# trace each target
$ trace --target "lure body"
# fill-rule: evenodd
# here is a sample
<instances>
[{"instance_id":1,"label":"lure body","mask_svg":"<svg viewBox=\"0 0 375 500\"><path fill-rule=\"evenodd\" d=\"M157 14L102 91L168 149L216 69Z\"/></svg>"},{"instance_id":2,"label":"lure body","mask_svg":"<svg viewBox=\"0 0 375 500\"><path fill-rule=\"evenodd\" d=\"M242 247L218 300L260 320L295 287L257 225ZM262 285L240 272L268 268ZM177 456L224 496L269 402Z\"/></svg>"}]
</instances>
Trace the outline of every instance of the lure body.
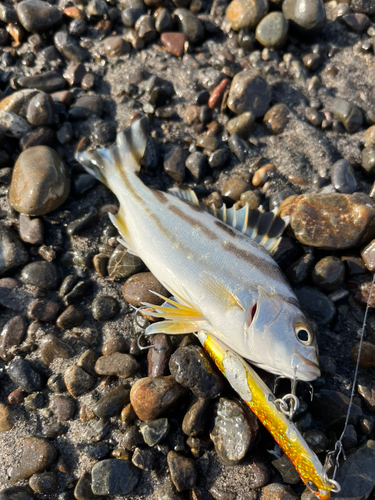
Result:
<instances>
[{"instance_id":1,"label":"lure body","mask_svg":"<svg viewBox=\"0 0 375 500\"><path fill-rule=\"evenodd\" d=\"M166 319L147 327L146 334L162 332L174 334L194 332L204 330L219 338L240 355L273 373L303 380L313 380L320 375L317 358L317 344L292 290L279 268L268 252L258 243L241 232L238 227L248 228L249 212L247 208L237 212L230 212L233 227L219 220L196 204L182 200L177 196L148 188L139 178L140 160L145 151L147 136L139 120L117 138L117 144L111 148L79 153L77 158L91 174L106 184L116 195L120 202L120 209L117 217L111 216L112 221L119 231L129 251L139 256L150 270L175 298L173 307L154 307L154 315ZM276 242L265 233L263 239L270 247ZM302 331L305 336L302 340L298 337Z\"/></svg>"},{"instance_id":2,"label":"lure body","mask_svg":"<svg viewBox=\"0 0 375 500\"><path fill-rule=\"evenodd\" d=\"M325 473L322 465L317 456L312 452L296 427L275 405L275 397L262 380L248 364L219 340L212 336L203 332L198 332L198 337L201 343L223 375L225 376L232 387L241 397L270 433L296 469L302 480L310 490L317 495L320 500L329 500L331 491L339 491L339 484L328 478Z\"/></svg>"}]
</instances>

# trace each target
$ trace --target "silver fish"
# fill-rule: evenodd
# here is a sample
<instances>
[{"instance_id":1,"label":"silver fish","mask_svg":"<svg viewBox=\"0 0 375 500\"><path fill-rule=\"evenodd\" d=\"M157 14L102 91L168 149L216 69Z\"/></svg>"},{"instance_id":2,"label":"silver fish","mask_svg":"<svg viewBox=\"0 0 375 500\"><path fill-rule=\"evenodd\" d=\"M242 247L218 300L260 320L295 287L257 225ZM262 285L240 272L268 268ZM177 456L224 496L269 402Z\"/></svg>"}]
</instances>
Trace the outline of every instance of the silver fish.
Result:
<instances>
[{"instance_id":1,"label":"silver fish","mask_svg":"<svg viewBox=\"0 0 375 500\"><path fill-rule=\"evenodd\" d=\"M78 153L76 157L88 171L114 192L121 204L117 216L110 216L128 250L141 258L150 270L172 295L162 306L147 304L152 310L149 314L165 320L151 324L146 330L146 335L161 332L173 334L206 331L219 339L241 356L269 372L310 382L320 375L317 357L317 346L314 334L299 306L296 296L269 252L276 247L285 222L271 214L261 214L246 207L240 210L222 208L217 214L221 220L201 208L194 193L173 188L167 193L148 188L139 178L140 161L145 151L147 139L147 119L135 121L130 128L118 134L116 144L110 148Z\"/></svg>"}]
</instances>

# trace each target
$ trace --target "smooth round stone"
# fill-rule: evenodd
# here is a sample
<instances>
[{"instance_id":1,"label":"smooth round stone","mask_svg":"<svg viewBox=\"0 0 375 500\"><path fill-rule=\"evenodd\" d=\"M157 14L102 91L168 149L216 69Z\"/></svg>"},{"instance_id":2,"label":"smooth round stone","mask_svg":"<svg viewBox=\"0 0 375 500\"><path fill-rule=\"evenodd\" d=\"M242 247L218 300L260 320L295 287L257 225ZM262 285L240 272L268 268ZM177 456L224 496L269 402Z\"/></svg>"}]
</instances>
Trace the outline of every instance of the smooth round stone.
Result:
<instances>
[{"instance_id":1,"label":"smooth round stone","mask_svg":"<svg viewBox=\"0 0 375 500\"><path fill-rule=\"evenodd\" d=\"M372 175L375 173L375 146L371 146L373 147L365 147L362 151L362 166L364 170L368 173Z\"/></svg>"},{"instance_id":2,"label":"smooth round stone","mask_svg":"<svg viewBox=\"0 0 375 500\"><path fill-rule=\"evenodd\" d=\"M44 404L44 398L43 394L39 392L40 393L33 393L26 397L24 401L25 406L31 410L35 410L39 408L42 408Z\"/></svg>"},{"instance_id":3,"label":"smooth round stone","mask_svg":"<svg viewBox=\"0 0 375 500\"><path fill-rule=\"evenodd\" d=\"M47 382L47 384L48 388L53 392L58 393L62 393L66 391L67 389L63 378L61 374L55 374L50 376Z\"/></svg>"},{"instance_id":4,"label":"smooth round stone","mask_svg":"<svg viewBox=\"0 0 375 500\"><path fill-rule=\"evenodd\" d=\"M160 37L161 42L171 54L177 57L181 57L184 53L185 49L185 45L187 41L187 36L183 33L167 32L163 32ZM157 28L157 23L156 26L157 31L160 31Z\"/></svg>"},{"instance_id":5,"label":"smooth round stone","mask_svg":"<svg viewBox=\"0 0 375 500\"><path fill-rule=\"evenodd\" d=\"M268 13L268 0L233 0L229 5L226 10L225 16L227 21L230 23L232 29L236 31L247 28L250 29L254 29L265 15Z\"/></svg>"},{"instance_id":6,"label":"smooth round stone","mask_svg":"<svg viewBox=\"0 0 375 500\"><path fill-rule=\"evenodd\" d=\"M28 309L28 316L33 319L44 322L50 322L54 320L57 316L60 308L58 303L43 299L33 301L30 305Z\"/></svg>"},{"instance_id":7,"label":"smooth round stone","mask_svg":"<svg viewBox=\"0 0 375 500\"><path fill-rule=\"evenodd\" d=\"M375 236L371 223L375 214L375 207L371 198L362 193L356 193L351 195L336 193L326 194L306 194L287 198L280 206L279 213L281 217L290 215L290 226L299 242L305 245L334 250L339 249L350 248L372 240Z\"/></svg>"},{"instance_id":8,"label":"smooth round stone","mask_svg":"<svg viewBox=\"0 0 375 500\"><path fill-rule=\"evenodd\" d=\"M55 415L59 421L64 422L72 419L75 413L76 409L76 403L71 397L57 395L52 397L50 402L49 407Z\"/></svg>"},{"instance_id":9,"label":"smooth round stone","mask_svg":"<svg viewBox=\"0 0 375 500\"><path fill-rule=\"evenodd\" d=\"M292 489L288 486L284 484L277 483L269 484L262 489L262 500L298 500L300 497L296 495Z\"/></svg>"},{"instance_id":10,"label":"smooth round stone","mask_svg":"<svg viewBox=\"0 0 375 500\"><path fill-rule=\"evenodd\" d=\"M226 127L230 135L237 134L241 136L248 137L255 125L255 117L252 112L245 112L235 117L228 121Z\"/></svg>"},{"instance_id":11,"label":"smooth round stone","mask_svg":"<svg viewBox=\"0 0 375 500\"><path fill-rule=\"evenodd\" d=\"M322 115L319 111L314 108L308 107L307 109L306 107L305 115L307 119L313 126L317 127L321 126L323 119Z\"/></svg>"},{"instance_id":12,"label":"smooth round stone","mask_svg":"<svg viewBox=\"0 0 375 500\"><path fill-rule=\"evenodd\" d=\"M62 12L57 8L44 1L38 0L24 0L17 5L17 14L20 22L25 29L30 32L42 32L50 29L54 27L62 21Z\"/></svg>"},{"instance_id":13,"label":"smooth round stone","mask_svg":"<svg viewBox=\"0 0 375 500\"><path fill-rule=\"evenodd\" d=\"M126 279L144 269L144 264L142 260L138 257L134 255L129 253L126 248L122 245L118 245L113 253L110 258L108 264L108 274L110 278L118 279L122 278Z\"/></svg>"},{"instance_id":14,"label":"smooth round stone","mask_svg":"<svg viewBox=\"0 0 375 500\"><path fill-rule=\"evenodd\" d=\"M206 425L208 418L208 413L210 404L208 400L200 398L192 404L187 412L184 417L182 424L182 429L185 434L189 436L196 437L204 433Z\"/></svg>"},{"instance_id":15,"label":"smooth round stone","mask_svg":"<svg viewBox=\"0 0 375 500\"><path fill-rule=\"evenodd\" d=\"M355 12L358 12L368 14L375 14L375 5L373 1L374 0L350 0L350 9Z\"/></svg>"},{"instance_id":16,"label":"smooth round stone","mask_svg":"<svg viewBox=\"0 0 375 500\"><path fill-rule=\"evenodd\" d=\"M95 405L93 409L96 416L100 418L108 418L120 414L120 413L124 406L128 404L130 400L130 388L124 385L120 385L112 390L107 394L101 397L99 401Z\"/></svg>"},{"instance_id":17,"label":"smooth round stone","mask_svg":"<svg viewBox=\"0 0 375 500\"><path fill-rule=\"evenodd\" d=\"M195 468L194 460L190 458L183 457L174 451L169 451L167 458L168 465L170 472L172 481L177 490L177 491L181 492L185 490L188 490L194 487L197 479L197 472Z\"/></svg>"},{"instance_id":18,"label":"smooth round stone","mask_svg":"<svg viewBox=\"0 0 375 500\"><path fill-rule=\"evenodd\" d=\"M331 172L331 180L332 184L338 192L350 194L357 190L358 186L355 173L353 168L347 160L341 159L343 160L339 160L333 164Z\"/></svg>"},{"instance_id":19,"label":"smooth round stone","mask_svg":"<svg viewBox=\"0 0 375 500\"><path fill-rule=\"evenodd\" d=\"M53 131L49 128L42 127L38 127L24 135L21 138L19 142L22 151L39 146L50 146L53 142L54 136Z\"/></svg>"},{"instance_id":20,"label":"smooth round stone","mask_svg":"<svg viewBox=\"0 0 375 500\"><path fill-rule=\"evenodd\" d=\"M340 16L340 21L347 27L351 30L357 33L363 33L372 24L369 18L366 14L360 13L348 13Z\"/></svg>"},{"instance_id":21,"label":"smooth round stone","mask_svg":"<svg viewBox=\"0 0 375 500\"><path fill-rule=\"evenodd\" d=\"M167 371L168 367L169 360L173 350L169 339L167 335L159 334L152 337L152 344L154 348L148 350L147 358L148 366L148 377L156 377L165 375Z\"/></svg>"},{"instance_id":22,"label":"smooth round stone","mask_svg":"<svg viewBox=\"0 0 375 500\"><path fill-rule=\"evenodd\" d=\"M95 368L95 364L98 358L98 357L94 351L90 349L88 349L82 353L78 360L77 364L91 375L96 376Z\"/></svg>"},{"instance_id":23,"label":"smooth round stone","mask_svg":"<svg viewBox=\"0 0 375 500\"><path fill-rule=\"evenodd\" d=\"M155 461L155 457L151 450L143 450L137 447L134 451L132 458L132 463L141 470L150 471L154 468L153 467Z\"/></svg>"},{"instance_id":24,"label":"smooth round stone","mask_svg":"<svg viewBox=\"0 0 375 500\"><path fill-rule=\"evenodd\" d=\"M229 154L229 150L225 148L220 148L215 151L211 154L209 158L208 163L211 168L219 168L223 166L226 162L228 158Z\"/></svg>"},{"instance_id":25,"label":"smooth round stone","mask_svg":"<svg viewBox=\"0 0 375 500\"><path fill-rule=\"evenodd\" d=\"M362 378L358 385L358 392L369 409L372 413L375 409L375 386L371 378Z\"/></svg>"},{"instance_id":26,"label":"smooth round stone","mask_svg":"<svg viewBox=\"0 0 375 500\"><path fill-rule=\"evenodd\" d=\"M130 451L134 451L136 447L144 445L144 442L142 436L138 427L133 425L129 429L128 428L124 434L123 445L126 450Z\"/></svg>"},{"instance_id":27,"label":"smooth round stone","mask_svg":"<svg viewBox=\"0 0 375 500\"><path fill-rule=\"evenodd\" d=\"M171 32L174 23L173 22L172 17L168 9L164 8L162 8L158 10L158 14L155 21L155 29L160 33L167 32ZM164 43L161 38L161 41L164 45Z\"/></svg>"},{"instance_id":28,"label":"smooth round stone","mask_svg":"<svg viewBox=\"0 0 375 500\"><path fill-rule=\"evenodd\" d=\"M269 109L265 115L263 121L264 125L268 131L276 135L281 133L285 128L289 120L288 115L289 117L289 110L288 106L283 103L278 103Z\"/></svg>"},{"instance_id":29,"label":"smooth round stone","mask_svg":"<svg viewBox=\"0 0 375 500\"><path fill-rule=\"evenodd\" d=\"M326 21L326 17L324 4L322 0L310 0L307 2L304 0L286 0L283 2L282 9L283 13L286 19L289 20L292 26L304 32L312 32L323 27Z\"/></svg>"},{"instance_id":30,"label":"smooth round stone","mask_svg":"<svg viewBox=\"0 0 375 500\"><path fill-rule=\"evenodd\" d=\"M361 356L359 366L364 369L370 369L374 368L375 364L375 345L368 341L364 341L362 344ZM354 363L356 363L358 357L359 347L359 343L356 343L351 350L351 357Z\"/></svg>"},{"instance_id":31,"label":"smooth round stone","mask_svg":"<svg viewBox=\"0 0 375 500\"><path fill-rule=\"evenodd\" d=\"M23 358L16 356L10 363L8 367L8 374L11 379L15 385L27 392L30 393L41 390L42 383L40 375L34 371L29 362Z\"/></svg>"},{"instance_id":32,"label":"smooth round stone","mask_svg":"<svg viewBox=\"0 0 375 500\"><path fill-rule=\"evenodd\" d=\"M256 417L252 414L245 415L241 407L236 402L224 398L220 398L217 406L214 427L210 435L213 442L220 461L225 465L236 465L243 459L250 447L256 439L259 427Z\"/></svg>"},{"instance_id":33,"label":"smooth round stone","mask_svg":"<svg viewBox=\"0 0 375 500\"><path fill-rule=\"evenodd\" d=\"M143 273L139 273L132 276L126 281L123 287L122 292L124 299L129 303L138 307L142 306L142 302L146 302L157 305L161 305L165 300L150 292L156 292L164 297L169 297L170 295L168 291L164 288L151 272L145 272Z\"/></svg>"},{"instance_id":34,"label":"smooth round stone","mask_svg":"<svg viewBox=\"0 0 375 500\"><path fill-rule=\"evenodd\" d=\"M97 496L93 494L91 486L91 475L89 472L85 472L79 479L75 487L74 492L74 498L77 500L97 500Z\"/></svg>"},{"instance_id":35,"label":"smooth round stone","mask_svg":"<svg viewBox=\"0 0 375 500\"><path fill-rule=\"evenodd\" d=\"M41 340L40 347L40 352L43 362L48 366L54 362L54 360L60 358L67 359L71 358L74 354L72 348L53 334L48 334Z\"/></svg>"},{"instance_id":36,"label":"smooth round stone","mask_svg":"<svg viewBox=\"0 0 375 500\"><path fill-rule=\"evenodd\" d=\"M302 286L302 287L294 289L296 295L303 311L319 325L330 325L336 314L336 307L329 297L320 291L314 288L306 286Z\"/></svg>"},{"instance_id":37,"label":"smooth round stone","mask_svg":"<svg viewBox=\"0 0 375 500\"><path fill-rule=\"evenodd\" d=\"M85 319L84 312L78 307L74 305L69 305L57 319L56 322L57 326L63 329L71 329L75 327L79 326L83 323Z\"/></svg>"},{"instance_id":38,"label":"smooth round stone","mask_svg":"<svg viewBox=\"0 0 375 500\"><path fill-rule=\"evenodd\" d=\"M229 137L228 141L228 145L231 151L237 158L241 163L245 161L249 153L250 148L249 143L242 138L237 134L234 134Z\"/></svg>"},{"instance_id":39,"label":"smooth round stone","mask_svg":"<svg viewBox=\"0 0 375 500\"><path fill-rule=\"evenodd\" d=\"M69 111L69 115L72 119L77 120L84 120L88 118L93 115L100 117L103 111L103 103L102 99L98 96L92 95L84 96L78 98Z\"/></svg>"},{"instance_id":40,"label":"smooth round stone","mask_svg":"<svg viewBox=\"0 0 375 500\"><path fill-rule=\"evenodd\" d=\"M153 420L172 409L177 404L181 397L185 395L187 391L183 386L176 382L172 376L165 376L167 377L147 378L139 379L133 386L131 390L130 397L131 403L135 412L139 418L143 421Z\"/></svg>"},{"instance_id":41,"label":"smooth round stone","mask_svg":"<svg viewBox=\"0 0 375 500\"><path fill-rule=\"evenodd\" d=\"M25 395L23 390L19 388L17 389L16 389L10 393L9 394L7 399L8 399L9 404L14 405L19 405L23 403L25 398Z\"/></svg>"},{"instance_id":42,"label":"smooth round stone","mask_svg":"<svg viewBox=\"0 0 375 500\"><path fill-rule=\"evenodd\" d=\"M133 491L139 481L140 471L133 464L126 460L106 459L95 464L92 470L92 490L95 495L127 495Z\"/></svg>"},{"instance_id":43,"label":"smooth round stone","mask_svg":"<svg viewBox=\"0 0 375 500\"><path fill-rule=\"evenodd\" d=\"M43 472L45 473L35 474L29 479L29 485L35 494L39 494L46 495L53 494L56 490L58 486L58 479L56 473L52 472Z\"/></svg>"},{"instance_id":44,"label":"smooth round stone","mask_svg":"<svg viewBox=\"0 0 375 500\"><path fill-rule=\"evenodd\" d=\"M250 186L247 182L241 179L229 179L224 185L221 192L221 196L230 200L234 202L239 201L242 193L249 190Z\"/></svg>"},{"instance_id":45,"label":"smooth round stone","mask_svg":"<svg viewBox=\"0 0 375 500\"><path fill-rule=\"evenodd\" d=\"M53 125L55 121L54 109L54 105L51 96L43 92L40 92L31 99L28 106L26 115L27 121L31 124L35 126L49 125Z\"/></svg>"},{"instance_id":46,"label":"smooth round stone","mask_svg":"<svg viewBox=\"0 0 375 500\"><path fill-rule=\"evenodd\" d=\"M19 156L14 168L12 180L9 193L9 200L14 209L21 213L32 215L44 215L56 209L67 199L70 189L70 181L69 174L64 163L58 154L52 149L46 146L37 146L28 149Z\"/></svg>"},{"instance_id":47,"label":"smooth round stone","mask_svg":"<svg viewBox=\"0 0 375 500\"><path fill-rule=\"evenodd\" d=\"M239 31L238 36L238 40L237 42L239 47L248 52L250 52L254 50L254 48L256 41L255 35L249 29L245 28L240 30Z\"/></svg>"},{"instance_id":48,"label":"smooth round stone","mask_svg":"<svg viewBox=\"0 0 375 500\"><path fill-rule=\"evenodd\" d=\"M59 279L56 267L52 263L44 261L39 261L28 264L24 267L21 274L21 280L27 285L33 286L43 290L53 290L57 288Z\"/></svg>"},{"instance_id":49,"label":"smooth round stone","mask_svg":"<svg viewBox=\"0 0 375 500\"><path fill-rule=\"evenodd\" d=\"M191 11L184 8L178 8L172 13L179 27L179 30L183 32L187 37L189 41L193 43L197 43L203 38L204 34L204 29L203 25L196 15L194 15Z\"/></svg>"},{"instance_id":50,"label":"smooth round stone","mask_svg":"<svg viewBox=\"0 0 375 500\"><path fill-rule=\"evenodd\" d=\"M344 99L337 97L333 100L332 110L333 114L338 121L343 124L347 132L352 133L358 131L362 124L363 119L361 111L355 105Z\"/></svg>"},{"instance_id":51,"label":"smooth round stone","mask_svg":"<svg viewBox=\"0 0 375 500\"><path fill-rule=\"evenodd\" d=\"M64 374L64 381L69 392L73 397L78 397L84 394L90 390L95 383L95 379L80 367L75 365L67 368Z\"/></svg>"},{"instance_id":52,"label":"smooth round stone","mask_svg":"<svg viewBox=\"0 0 375 500\"><path fill-rule=\"evenodd\" d=\"M0 403L0 432L5 432L13 428L14 424L13 413L12 408L7 405L3 403Z\"/></svg>"},{"instance_id":53,"label":"smooth round stone","mask_svg":"<svg viewBox=\"0 0 375 500\"><path fill-rule=\"evenodd\" d=\"M271 97L271 91L266 81L256 69L247 69L236 74L233 79L230 87L227 105L231 111L237 114L251 111L256 118L263 116L268 108Z\"/></svg>"},{"instance_id":54,"label":"smooth round stone","mask_svg":"<svg viewBox=\"0 0 375 500\"><path fill-rule=\"evenodd\" d=\"M55 447L48 441L46 439L34 437L20 438L17 443L17 447L21 449L21 455L12 471L10 481L14 483L28 478L37 473L42 472L46 469L50 468L56 459L57 455Z\"/></svg>"},{"instance_id":55,"label":"smooth round stone","mask_svg":"<svg viewBox=\"0 0 375 500\"><path fill-rule=\"evenodd\" d=\"M12 347L20 345L25 337L27 325L25 319L21 316L15 316L5 323L1 332L0 341L0 356L3 360L7 362L11 360L13 356L10 351Z\"/></svg>"},{"instance_id":56,"label":"smooth round stone","mask_svg":"<svg viewBox=\"0 0 375 500\"><path fill-rule=\"evenodd\" d=\"M250 209L256 209L258 208L260 203L260 199L258 195L254 191L248 190L241 193L240 198L241 205L244 207L244 206L248 205Z\"/></svg>"},{"instance_id":57,"label":"smooth round stone","mask_svg":"<svg viewBox=\"0 0 375 500\"><path fill-rule=\"evenodd\" d=\"M125 340L121 338L113 338L104 343L102 347L102 352L103 356L106 356L111 355L117 352L120 353L125 353L127 349L127 344Z\"/></svg>"},{"instance_id":58,"label":"smooth round stone","mask_svg":"<svg viewBox=\"0 0 375 500\"><path fill-rule=\"evenodd\" d=\"M125 406L121 412L121 420L126 426L133 424L133 423L137 417L132 405L129 402L129 404Z\"/></svg>"},{"instance_id":59,"label":"smooth round stone","mask_svg":"<svg viewBox=\"0 0 375 500\"><path fill-rule=\"evenodd\" d=\"M139 366L138 362L136 361L134 357L128 354L118 352L105 356L99 357L95 365L95 372L100 375L105 375L107 376L112 375L117 376L121 378L127 378L138 372Z\"/></svg>"},{"instance_id":60,"label":"smooth round stone","mask_svg":"<svg viewBox=\"0 0 375 500\"><path fill-rule=\"evenodd\" d=\"M22 242L18 238L13 231L6 226L1 224L0 227L0 276L21 266L27 263L29 259L29 255Z\"/></svg>"},{"instance_id":61,"label":"smooth round stone","mask_svg":"<svg viewBox=\"0 0 375 500\"><path fill-rule=\"evenodd\" d=\"M97 124L93 127L92 132L93 137L97 140L99 145L102 146L106 145L111 144L116 141L116 125L112 122L106 122Z\"/></svg>"},{"instance_id":62,"label":"smooth round stone","mask_svg":"<svg viewBox=\"0 0 375 500\"><path fill-rule=\"evenodd\" d=\"M288 34L288 23L284 16L281 12L271 12L262 19L256 28L255 35L258 42L265 47L270 47L275 48L283 46L286 41Z\"/></svg>"},{"instance_id":63,"label":"smooth round stone","mask_svg":"<svg viewBox=\"0 0 375 500\"><path fill-rule=\"evenodd\" d=\"M66 86L66 81L60 73L56 71L48 71L43 73L37 74L32 76L22 77L17 80L17 85L21 87L27 89L37 89L48 93L56 91L61 89Z\"/></svg>"},{"instance_id":64,"label":"smooth round stone","mask_svg":"<svg viewBox=\"0 0 375 500\"><path fill-rule=\"evenodd\" d=\"M167 418L160 418L162 419L153 420L140 424L140 431L143 437L144 441L148 446L152 447L159 443L166 437L168 433L170 428L169 423Z\"/></svg>"},{"instance_id":65,"label":"smooth round stone","mask_svg":"<svg viewBox=\"0 0 375 500\"><path fill-rule=\"evenodd\" d=\"M211 399L217 397L223 389L223 382L220 375L212 364L210 359L204 350L199 346L190 345L185 347L179 347L173 354L170 359L169 366L170 371L175 380L181 385L190 389L197 397L201 397L207 399Z\"/></svg>"},{"instance_id":66,"label":"smooth round stone","mask_svg":"<svg viewBox=\"0 0 375 500\"><path fill-rule=\"evenodd\" d=\"M108 57L112 58L121 56L123 54L129 53L130 49L129 43L125 41L122 37L118 36L115 36L104 39L104 48L106 53Z\"/></svg>"},{"instance_id":67,"label":"smooth round stone","mask_svg":"<svg viewBox=\"0 0 375 500\"><path fill-rule=\"evenodd\" d=\"M44 228L42 220L38 218L31 219L28 215L20 214L19 221L19 230L20 238L25 242L29 243L33 245L40 245L43 243L44 233Z\"/></svg>"},{"instance_id":68,"label":"smooth round stone","mask_svg":"<svg viewBox=\"0 0 375 500\"><path fill-rule=\"evenodd\" d=\"M154 24L154 20L152 16L147 14L143 14L145 15L140 16L136 22L134 27L138 33L139 37L147 42L152 41L156 36L156 32Z\"/></svg>"},{"instance_id":69,"label":"smooth round stone","mask_svg":"<svg viewBox=\"0 0 375 500\"><path fill-rule=\"evenodd\" d=\"M119 305L117 300L114 297L102 295L94 299L91 306L93 318L98 321L106 321L114 317L118 313L119 309Z\"/></svg>"}]
</instances>

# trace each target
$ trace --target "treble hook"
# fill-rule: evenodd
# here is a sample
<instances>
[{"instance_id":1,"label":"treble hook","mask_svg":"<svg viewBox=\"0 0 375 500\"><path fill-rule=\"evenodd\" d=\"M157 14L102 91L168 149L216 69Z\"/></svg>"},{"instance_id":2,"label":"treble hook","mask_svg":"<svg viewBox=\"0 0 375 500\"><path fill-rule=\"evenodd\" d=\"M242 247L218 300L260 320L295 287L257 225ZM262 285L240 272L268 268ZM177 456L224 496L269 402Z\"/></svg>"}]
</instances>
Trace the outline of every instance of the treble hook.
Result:
<instances>
[{"instance_id":1,"label":"treble hook","mask_svg":"<svg viewBox=\"0 0 375 500\"><path fill-rule=\"evenodd\" d=\"M137 345L138 347L141 351L150 349L155 347L154 345L146 346L142 346L140 343L141 338L145 336L145 332L144 325L139 323L139 316L141 313L141 311L147 309L147 306L136 307L130 304L131 307L134 311L134 319L136 323L142 330L139 335L137 339Z\"/></svg>"},{"instance_id":2,"label":"treble hook","mask_svg":"<svg viewBox=\"0 0 375 500\"><path fill-rule=\"evenodd\" d=\"M293 380L285 376L280 376L275 379L274 386L274 393L276 392L279 380L284 379L290 380L291 386L291 393L285 395L281 398L276 399L275 402L276 408L283 413L288 416L291 421L293 417L298 410L300 405L298 397L296 395L296 391L298 380L296 377L296 369L295 371Z\"/></svg>"}]
</instances>

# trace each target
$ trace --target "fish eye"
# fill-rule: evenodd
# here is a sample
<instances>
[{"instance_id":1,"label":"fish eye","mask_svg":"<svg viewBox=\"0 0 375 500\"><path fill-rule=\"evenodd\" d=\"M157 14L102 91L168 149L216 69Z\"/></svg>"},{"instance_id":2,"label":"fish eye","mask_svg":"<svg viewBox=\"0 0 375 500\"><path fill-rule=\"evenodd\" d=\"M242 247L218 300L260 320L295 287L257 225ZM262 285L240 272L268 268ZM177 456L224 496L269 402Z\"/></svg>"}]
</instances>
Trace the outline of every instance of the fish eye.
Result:
<instances>
[{"instance_id":1,"label":"fish eye","mask_svg":"<svg viewBox=\"0 0 375 500\"><path fill-rule=\"evenodd\" d=\"M318 493L319 491L318 487L311 481L307 481L306 485L310 490L310 491L314 493Z\"/></svg>"},{"instance_id":2,"label":"fish eye","mask_svg":"<svg viewBox=\"0 0 375 500\"><path fill-rule=\"evenodd\" d=\"M313 341L313 334L307 326L301 323L299 323L295 325L295 334L299 342L305 345L310 345Z\"/></svg>"}]
</instances>

